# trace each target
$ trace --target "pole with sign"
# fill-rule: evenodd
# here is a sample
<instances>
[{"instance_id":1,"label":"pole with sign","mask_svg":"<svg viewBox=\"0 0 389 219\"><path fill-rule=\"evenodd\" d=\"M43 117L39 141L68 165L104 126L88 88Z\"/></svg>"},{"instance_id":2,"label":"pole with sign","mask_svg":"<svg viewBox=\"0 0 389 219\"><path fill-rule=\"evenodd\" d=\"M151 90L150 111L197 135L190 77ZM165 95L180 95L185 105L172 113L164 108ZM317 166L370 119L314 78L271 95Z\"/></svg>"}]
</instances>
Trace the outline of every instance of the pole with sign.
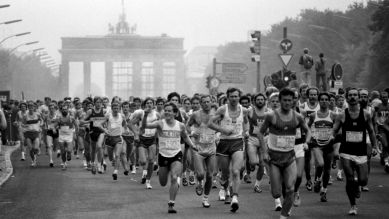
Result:
<instances>
[{"instance_id":1,"label":"pole with sign","mask_svg":"<svg viewBox=\"0 0 389 219\"><path fill-rule=\"evenodd\" d=\"M261 91L260 90L260 54L261 42L260 44L261 36L261 32L259 31L255 31L251 33L252 42L252 46L250 46L250 50L253 55L252 56L252 61L257 63L257 92Z\"/></svg>"}]
</instances>

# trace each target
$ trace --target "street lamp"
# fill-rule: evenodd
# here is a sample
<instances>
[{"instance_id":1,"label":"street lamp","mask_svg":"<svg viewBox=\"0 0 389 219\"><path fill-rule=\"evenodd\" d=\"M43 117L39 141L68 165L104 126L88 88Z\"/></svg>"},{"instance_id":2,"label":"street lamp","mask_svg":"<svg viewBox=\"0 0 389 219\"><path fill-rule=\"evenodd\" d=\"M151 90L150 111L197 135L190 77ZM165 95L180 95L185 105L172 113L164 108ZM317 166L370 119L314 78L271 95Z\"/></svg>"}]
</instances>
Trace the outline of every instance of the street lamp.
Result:
<instances>
[{"instance_id":1,"label":"street lamp","mask_svg":"<svg viewBox=\"0 0 389 219\"><path fill-rule=\"evenodd\" d=\"M4 5L0 5L0 8L5 8L11 6L8 4Z\"/></svg>"},{"instance_id":2,"label":"street lamp","mask_svg":"<svg viewBox=\"0 0 389 219\"><path fill-rule=\"evenodd\" d=\"M307 25L312 28L318 29L321 30L325 30L323 31L327 30L332 32L339 36L339 37L347 43L348 41L348 40L344 38L344 36L337 31L331 28L323 26L311 24Z\"/></svg>"},{"instance_id":3,"label":"street lamp","mask_svg":"<svg viewBox=\"0 0 389 219\"><path fill-rule=\"evenodd\" d=\"M9 53L11 53L17 49L18 48L22 46L36 44L40 42L38 41L31 41L33 42L29 42L20 44L12 49L11 49Z\"/></svg>"},{"instance_id":4,"label":"street lamp","mask_svg":"<svg viewBox=\"0 0 389 219\"><path fill-rule=\"evenodd\" d=\"M0 45L1 44L6 40L13 37L17 37L29 34L32 32L24 32L22 33L21 33L9 36L0 41Z\"/></svg>"},{"instance_id":5,"label":"street lamp","mask_svg":"<svg viewBox=\"0 0 389 219\"><path fill-rule=\"evenodd\" d=\"M12 20L4 22L1 22L0 25L3 24L7 25L10 24L18 22L21 22L23 20L21 19L15 19L17 20Z\"/></svg>"},{"instance_id":6,"label":"street lamp","mask_svg":"<svg viewBox=\"0 0 389 219\"><path fill-rule=\"evenodd\" d=\"M44 50L43 46L42 48L33 49L33 51L32 49L33 53L37 52L38 51Z\"/></svg>"}]
</instances>

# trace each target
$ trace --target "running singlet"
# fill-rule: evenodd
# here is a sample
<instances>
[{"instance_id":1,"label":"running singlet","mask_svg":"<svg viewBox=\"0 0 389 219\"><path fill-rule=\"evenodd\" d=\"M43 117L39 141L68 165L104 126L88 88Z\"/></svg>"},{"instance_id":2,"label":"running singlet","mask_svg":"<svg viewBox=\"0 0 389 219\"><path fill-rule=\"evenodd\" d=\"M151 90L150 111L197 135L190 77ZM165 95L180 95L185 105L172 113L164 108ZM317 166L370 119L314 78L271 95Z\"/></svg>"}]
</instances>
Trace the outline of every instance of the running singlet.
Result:
<instances>
[{"instance_id":1,"label":"running singlet","mask_svg":"<svg viewBox=\"0 0 389 219\"><path fill-rule=\"evenodd\" d=\"M55 128L56 121L58 117L57 113L54 113L53 116L50 112L47 116L46 121L47 129L52 130L56 129Z\"/></svg>"},{"instance_id":2,"label":"running singlet","mask_svg":"<svg viewBox=\"0 0 389 219\"><path fill-rule=\"evenodd\" d=\"M249 135L252 136L258 136L260 130L264 121L264 115L260 116L258 116L255 110L255 108L253 108L253 113L251 118L249 118ZM264 112L267 112L267 108L266 107Z\"/></svg>"},{"instance_id":3,"label":"running singlet","mask_svg":"<svg viewBox=\"0 0 389 219\"><path fill-rule=\"evenodd\" d=\"M308 124L310 116L312 113L316 113L320 108L319 104L317 103L315 107L313 108L310 107L308 103L309 102L305 102L303 106L303 110L306 112L306 117L305 119Z\"/></svg>"},{"instance_id":4,"label":"running singlet","mask_svg":"<svg viewBox=\"0 0 389 219\"><path fill-rule=\"evenodd\" d=\"M72 136L74 131L74 127L73 122L74 118L69 115L71 114L69 114L65 117L62 116L64 115L60 115L58 119L59 131L59 135L62 136L68 136L66 137Z\"/></svg>"},{"instance_id":5,"label":"running singlet","mask_svg":"<svg viewBox=\"0 0 389 219\"><path fill-rule=\"evenodd\" d=\"M102 133L104 132L100 129L96 127L98 126L101 126L106 120L103 109L100 109L100 112L96 112L95 109L92 109L92 112L90 116L89 115L90 123L90 128L92 132L97 133Z\"/></svg>"},{"instance_id":6,"label":"running singlet","mask_svg":"<svg viewBox=\"0 0 389 219\"><path fill-rule=\"evenodd\" d=\"M268 147L272 150L282 152L288 152L294 150L296 135L296 129L298 124L296 120L296 114L294 110L292 112L293 115L291 120L289 121L282 121L279 115L277 110L274 111L274 112L276 119L276 123L270 126L269 129Z\"/></svg>"},{"instance_id":7,"label":"running singlet","mask_svg":"<svg viewBox=\"0 0 389 219\"><path fill-rule=\"evenodd\" d=\"M377 115L377 119L376 121L378 125L378 130L381 132L385 131L384 130L382 127L387 119L388 119L389 115L389 104L385 105L381 103L381 104L378 105L376 109Z\"/></svg>"},{"instance_id":8,"label":"running singlet","mask_svg":"<svg viewBox=\"0 0 389 219\"><path fill-rule=\"evenodd\" d=\"M108 135L111 136L118 136L122 135L122 125L124 120L122 114L118 113L117 117L114 117L112 113L109 113L108 116Z\"/></svg>"},{"instance_id":9,"label":"running singlet","mask_svg":"<svg viewBox=\"0 0 389 219\"><path fill-rule=\"evenodd\" d=\"M180 123L176 119L173 127L171 127L167 124L165 119L162 119L162 129L159 133L158 137L159 141L159 154L160 154L164 157L173 157L178 154L181 150L181 142L180 144L181 134Z\"/></svg>"},{"instance_id":10,"label":"running singlet","mask_svg":"<svg viewBox=\"0 0 389 219\"><path fill-rule=\"evenodd\" d=\"M339 151L341 153L358 156L367 156L366 133L367 123L364 116L364 111L361 107L360 109L359 115L357 119L352 119L349 113L349 109L345 109L345 120L342 126L342 136L341 145Z\"/></svg>"},{"instance_id":11,"label":"running singlet","mask_svg":"<svg viewBox=\"0 0 389 219\"><path fill-rule=\"evenodd\" d=\"M329 111L327 116L323 118L320 118L317 113L316 111L315 116L315 118L313 123L314 129L312 129L312 134L313 140L317 145L322 146L328 145L330 139L332 135L333 121L331 118L331 111Z\"/></svg>"},{"instance_id":12,"label":"running singlet","mask_svg":"<svg viewBox=\"0 0 389 219\"><path fill-rule=\"evenodd\" d=\"M232 129L234 130L232 134L228 136L222 133L221 132L220 139L241 139L243 135L243 125L244 121L243 116L243 107L240 105L238 105L238 109L240 112L238 117L236 118L231 118L229 114L229 110L228 105L227 103L225 109L226 110L223 118L220 122L221 127L223 128Z\"/></svg>"},{"instance_id":13,"label":"running singlet","mask_svg":"<svg viewBox=\"0 0 389 219\"><path fill-rule=\"evenodd\" d=\"M25 132L40 132L40 122L39 124L40 119L39 114L35 112L31 115L29 114L31 113L26 113L24 118L26 123L26 125L24 129Z\"/></svg>"},{"instance_id":14,"label":"running singlet","mask_svg":"<svg viewBox=\"0 0 389 219\"><path fill-rule=\"evenodd\" d=\"M216 146L215 142L216 138L216 132L208 127L208 125L203 122L202 121L199 127L197 127L193 126L193 131L196 137L194 138L195 142L194 142L197 147L199 155L208 155L215 154L216 152Z\"/></svg>"},{"instance_id":15,"label":"running singlet","mask_svg":"<svg viewBox=\"0 0 389 219\"><path fill-rule=\"evenodd\" d=\"M134 136L134 133L129 129L127 125L124 127L122 127L122 135L125 136ZM122 115L127 124L130 123L130 118L131 114L130 112L127 116L124 114Z\"/></svg>"}]
</instances>

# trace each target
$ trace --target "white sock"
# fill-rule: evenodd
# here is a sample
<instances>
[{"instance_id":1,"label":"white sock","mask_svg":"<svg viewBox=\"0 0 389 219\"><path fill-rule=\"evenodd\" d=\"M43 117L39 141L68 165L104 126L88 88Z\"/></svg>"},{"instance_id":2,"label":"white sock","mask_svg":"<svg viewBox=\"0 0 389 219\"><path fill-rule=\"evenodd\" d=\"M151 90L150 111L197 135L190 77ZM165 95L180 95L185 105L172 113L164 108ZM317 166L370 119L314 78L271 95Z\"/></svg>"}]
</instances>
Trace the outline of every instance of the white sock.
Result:
<instances>
[{"instance_id":1,"label":"white sock","mask_svg":"<svg viewBox=\"0 0 389 219\"><path fill-rule=\"evenodd\" d=\"M255 182L255 186L261 186L261 184L262 180L256 180Z\"/></svg>"},{"instance_id":2,"label":"white sock","mask_svg":"<svg viewBox=\"0 0 389 219\"><path fill-rule=\"evenodd\" d=\"M117 174L118 172L118 170L116 168L113 172L113 174Z\"/></svg>"},{"instance_id":3,"label":"white sock","mask_svg":"<svg viewBox=\"0 0 389 219\"><path fill-rule=\"evenodd\" d=\"M143 172L142 176L146 176L147 174L147 170L143 170Z\"/></svg>"}]
</instances>

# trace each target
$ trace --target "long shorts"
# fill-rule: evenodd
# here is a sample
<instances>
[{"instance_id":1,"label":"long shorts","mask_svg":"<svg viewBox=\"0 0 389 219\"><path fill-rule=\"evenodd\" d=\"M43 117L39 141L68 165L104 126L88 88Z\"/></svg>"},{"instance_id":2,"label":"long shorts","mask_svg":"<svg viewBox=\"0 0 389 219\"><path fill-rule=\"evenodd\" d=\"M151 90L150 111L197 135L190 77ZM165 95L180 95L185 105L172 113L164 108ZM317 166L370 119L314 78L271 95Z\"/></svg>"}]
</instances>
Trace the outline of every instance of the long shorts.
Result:
<instances>
[{"instance_id":1,"label":"long shorts","mask_svg":"<svg viewBox=\"0 0 389 219\"><path fill-rule=\"evenodd\" d=\"M272 164L282 169L286 168L290 165L295 161L295 151L293 150L287 152L283 152L271 150L269 148L268 152L270 160L268 161Z\"/></svg>"},{"instance_id":2,"label":"long shorts","mask_svg":"<svg viewBox=\"0 0 389 219\"><path fill-rule=\"evenodd\" d=\"M170 166L172 163L177 161L182 163L183 155L182 150L175 155L176 156L170 157L165 157L160 154L158 154L158 165L161 167L170 167Z\"/></svg>"},{"instance_id":3,"label":"long shorts","mask_svg":"<svg viewBox=\"0 0 389 219\"><path fill-rule=\"evenodd\" d=\"M139 146L146 148L150 148L149 147L156 144L156 138L155 136L151 137L147 137L139 136Z\"/></svg>"},{"instance_id":4,"label":"long shorts","mask_svg":"<svg viewBox=\"0 0 389 219\"><path fill-rule=\"evenodd\" d=\"M117 144L122 144L123 142L123 140L121 136L107 136L105 140L105 145L109 146L114 148Z\"/></svg>"},{"instance_id":5,"label":"long shorts","mask_svg":"<svg viewBox=\"0 0 389 219\"><path fill-rule=\"evenodd\" d=\"M25 139L31 139L29 140L33 141L38 138L39 138L39 132L25 132L24 135Z\"/></svg>"},{"instance_id":6,"label":"long shorts","mask_svg":"<svg viewBox=\"0 0 389 219\"><path fill-rule=\"evenodd\" d=\"M219 143L217 145L216 150L216 154L219 156L232 156L235 152L239 151L243 151L244 147L243 148L244 143L243 139L239 138L240 139L220 139Z\"/></svg>"},{"instance_id":7,"label":"long shorts","mask_svg":"<svg viewBox=\"0 0 389 219\"><path fill-rule=\"evenodd\" d=\"M216 148L215 143L213 143L208 145L204 145L196 144L195 142L195 146L197 150L196 153L204 157L207 157L212 156L216 154Z\"/></svg>"}]
</instances>

